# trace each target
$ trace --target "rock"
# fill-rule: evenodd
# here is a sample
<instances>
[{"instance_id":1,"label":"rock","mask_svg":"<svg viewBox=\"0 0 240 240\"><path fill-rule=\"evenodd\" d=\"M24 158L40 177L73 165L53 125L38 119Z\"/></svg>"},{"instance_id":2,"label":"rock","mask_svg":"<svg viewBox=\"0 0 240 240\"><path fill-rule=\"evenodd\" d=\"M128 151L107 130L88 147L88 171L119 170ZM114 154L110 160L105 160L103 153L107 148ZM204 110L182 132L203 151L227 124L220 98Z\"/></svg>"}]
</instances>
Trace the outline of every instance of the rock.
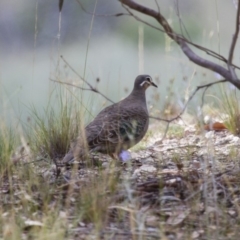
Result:
<instances>
[{"instance_id":1,"label":"rock","mask_svg":"<svg viewBox=\"0 0 240 240\"><path fill-rule=\"evenodd\" d=\"M151 172L156 172L157 171L156 167L149 165L143 164L145 165L142 165L139 169L140 171Z\"/></svg>"}]
</instances>

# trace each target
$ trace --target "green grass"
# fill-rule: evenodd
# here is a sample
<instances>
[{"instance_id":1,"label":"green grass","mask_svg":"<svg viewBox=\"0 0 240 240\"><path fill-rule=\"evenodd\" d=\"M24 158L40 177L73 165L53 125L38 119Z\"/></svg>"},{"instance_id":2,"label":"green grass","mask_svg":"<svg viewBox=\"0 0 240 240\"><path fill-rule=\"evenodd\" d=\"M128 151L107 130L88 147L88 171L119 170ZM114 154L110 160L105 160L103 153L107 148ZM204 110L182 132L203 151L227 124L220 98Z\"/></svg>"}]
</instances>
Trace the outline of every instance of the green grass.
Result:
<instances>
[{"instance_id":1,"label":"green grass","mask_svg":"<svg viewBox=\"0 0 240 240\"><path fill-rule=\"evenodd\" d=\"M220 101L221 107L221 108L226 115L227 115L227 119L224 119L224 123L230 132L231 132L235 135L240 136L240 113L239 94L237 93L237 89L236 89L229 91L222 87L222 100Z\"/></svg>"},{"instance_id":2,"label":"green grass","mask_svg":"<svg viewBox=\"0 0 240 240\"><path fill-rule=\"evenodd\" d=\"M28 139L30 143L30 146L33 151L34 155L40 157L53 159L57 159L62 157L66 154L70 147L71 142L76 139L79 133L84 121L83 120L81 109L81 105L78 106L76 102L73 105L73 98L68 99L64 99L60 90L59 97L59 101L57 105L52 105L51 101L46 109L45 108L44 114L40 114L33 106L30 109L30 113L32 117L32 121L26 125L26 130Z\"/></svg>"},{"instance_id":3,"label":"green grass","mask_svg":"<svg viewBox=\"0 0 240 240\"><path fill-rule=\"evenodd\" d=\"M169 136L173 138L182 138L184 135L184 129L183 127L178 125L179 124L171 124L169 127L167 134Z\"/></svg>"},{"instance_id":4,"label":"green grass","mask_svg":"<svg viewBox=\"0 0 240 240\"><path fill-rule=\"evenodd\" d=\"M2 176L4 175L12 172L12 168L14 164L14 161L18 161L18 159L11 158L13 157L13 154L16 149L18 141L18 137L15 133L12 128L7 127L5 123L0 123L0 175Z\"/></svg>"},{"instance_id":5,"label":"green grass","mask_svg":"<svg viewBox=\"0 0 240 240\"><path fill-rule=\"evenodd\" d=\"M65 181L63 175L69 173L63 169L58 179L51 181L45 177L45 173L54 177L54 170L49 163L55 159L61 159L68 150L70 143L78 134L83 124L82 119L83 114L79 100L59 93L57 108L50 103L43 114L39 113L34 107L30 108L31 121L24 125L24 132L13 131L2 124L0 138L1 179L0 184L0 225L0 239L14 240L23 238L28 239L117 239L124 235L128 239L151 239L151 235L156 236L152 239L163 237L167 239L169 234L175 235L181 233L184 239L192 239L193 232L200 230L203 237L209 236L222 237L228 236L228 231L238 236L239 221L237 217L229 219L228 212L229 210L238 212L239 204L234 202L234 208L225 207L225 198L217 195L218 201L214 201L213 197L204 196L201 190L205 172L192 168L191 162L197 150L192 148L176 148L169 151L160 151L161 146L169 148L162 142L157 148L159 159L153 152L151 157L157 172L152 173L147 170L139 175L135 174L140 168L130 162L124 166L120 166L114 160L105 168L99 164L99 166L87 166L80 169L71 169L71 181ZM210 195L215 191L212 186L217 182L229 198L237 193L232 194L232 183L228 181L229 186L227 189L225 179L218 180L214 174L206 175ZM171 124L166 138L174 139L184 138L184 128L176 124ZM146 136L144 144L160 131L164 132L165 128L153 124ZM238 158L239 152L233 148L227 158L228 162ZM185 197L190 196L190 200L182 200L172 205L171 199ZM178 168L165 168L169 162L174 163ZM12 162L13 157L21 156L21 160L16 163ZM19 139L27 141L23 150ZM171 225L170 223L177 221L179 216L180 225ZM235 176L234 182L239 181L239 176ZM144 149L141 143L136 149ZM223 211L221 218L216 214ZM183 215L189 210L189 215ZM201 159L199 165L204 164ZM186 167L186 161L190 168ZM210 210L206 210L208 206Z\"/></svg>"},{"instance_id":6,"label":"green grass","mask_svg":"<svg viewBox=\"0 0 240 240\"><path fill-rule=\"evenodd\" d=\"M44 175L54 175L55 168L52 169L50 163L62 158L69 149L71 142L76 139L83 125L89 114L76 97L69 93L69 95L64 95L59 89L57 90L58 100L57 104L52 104L52 100L56 103L53 93L48 106L43 113L38 112L32 105L29 109L30 113L30 121L24 124L24 133L11 130L1 123L0 140L0 175L1 179L0 189L5 188L10 202L4 206L2 198L0 196L0 215L6 214L9 221L5 221L5 217L0 217L0 223L2 227L0 230L0 239L21 239L23 231L27 232L28 239L65 239L74 235L70 232L68 224L72 227L78 227L79 222L94 224L93 235L98 235L102 227L108 220L108 212L115 192L119 183L119 172L115 170L115 165L110 165L109 169L102 169L101 166L95 167L91 166L85 173L86 177L82 178L81 185L74 177L69 184L61 178L51 184ZM19 147L19 138L26 139L28 151L27 149ZM14 162L12 159L17 159L20 155L19 161ZM76 172L76 178L78 178L78 172ZM20 153L15 150L19 149Z\"/></svg>"},{"instance_id":7,"label":"green grass","mask_svg":"<svg viewBox=\"0 0 240 240\"><path fill-rule=\"evenodd\" d=\"M99 166L89 165L79 170L75 168L70 171L71 179L67 181L62 177L70 173L63 169L57 180L51 163L62 159L69 149L72 142L83 128L89 117L88 107L82 106L85 101L84 92L80 91L79 97L71 91L64 92L65 88L60 88L50 95L49 103L43 113L38 111L33 104L29 109L31 120L24 124L22 133L12 130L1 123L0 136L0 239L89 239L179 239L193 239L193 233L200 231L199 239L211 239L218 239L215 234L221 235L222 239L232 232L238 236L239 222L238 216L229 218L228 214L229 208L224 205L227 198L218 198L219 203L213 199L221 190L235 206L229 210L235 210L239 216L238 194L229 182L229 188L226 188L226 182L217 180L214 172L209 176L205 174L204 169L199 170L191 166L187 168L184 164L189 164L195 157L201 167L203 161L194 156L196 152L195 148L187 147L180 150L176 147L170 151L160 149L163 142L157 146L158 157L151 148L151 159L156 172L148 172L147 167L143 173L138 172L141 167L134 165L134 161L120 166L113 161L105 169L99 160ZM229 127L233 133L238 134L239 128L239 111L237 95L229 95L225 94L223 100L222 105L229 116ZM164 108L158 115L169 119L178 114L181 108L175 103L174 78L169 81L168 94L163 101ZM156 133L164 132L166 128L154 126L146 135L143 141L131 149L137 151L146 149L147 143L153 138ZM184 127L171 123L166 137L171 139L180 139L184 137ZM84 78L87 72L87 59L94 16L93 14L85 59ZM237 159L239 154L237 150L232 148L227 160ZM90 97L87 105L93 105L95 99ZM207 161L212 160L216 156L209 155ZM219 192L211 186L217 183ZM239 176L232 181L238 184ZM201 189L206 187L206 196ZM168 169L168 162L173 163ZM190 214L185 216L186 209ZM172 199L180 199L176 203ZM215 209L207 210L208 206ZM173 164L179 167L174 169ZM142 164L145 164L143 156ZM178 221L179 224L171 224Z\"/></svg>"}]
</instances>

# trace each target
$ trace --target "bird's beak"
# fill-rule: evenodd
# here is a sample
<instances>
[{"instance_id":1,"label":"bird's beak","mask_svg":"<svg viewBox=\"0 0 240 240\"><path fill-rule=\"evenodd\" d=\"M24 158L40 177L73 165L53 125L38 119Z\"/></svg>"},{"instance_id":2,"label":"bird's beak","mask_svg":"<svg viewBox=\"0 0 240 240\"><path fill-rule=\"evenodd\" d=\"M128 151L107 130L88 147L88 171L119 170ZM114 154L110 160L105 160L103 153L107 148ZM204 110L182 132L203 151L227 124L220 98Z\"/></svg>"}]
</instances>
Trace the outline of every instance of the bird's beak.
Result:
<instances>
[{"instance_id":1,"label":"bird's beak","mask_svg":"<svg viewBox=\"0 0 240 240\"><path fill-rule=\"evenodd\" d=\"M155 83L151 81L151 85L157 88L158 88L158 87Z\"/></svg>"}]
</instances>

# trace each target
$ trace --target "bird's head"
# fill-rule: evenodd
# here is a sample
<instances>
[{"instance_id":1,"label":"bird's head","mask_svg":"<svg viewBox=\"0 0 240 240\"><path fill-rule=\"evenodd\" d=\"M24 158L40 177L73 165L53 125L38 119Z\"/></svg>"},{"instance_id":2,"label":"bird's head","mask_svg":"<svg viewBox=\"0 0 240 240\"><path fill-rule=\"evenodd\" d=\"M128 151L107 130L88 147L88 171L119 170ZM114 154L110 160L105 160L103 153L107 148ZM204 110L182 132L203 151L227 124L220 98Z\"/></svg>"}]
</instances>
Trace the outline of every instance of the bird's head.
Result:
<instances>
[{"instance_id":1,"label":"bird's head","mask_svg":"<svg viewBox=\"0 0 240 240\"><path fill-rule=\"evenodd\" d=\"M134 90L144 90L144 91L150 86L158 87L157 86L154 82L153 82L151 77L148 75L139 75L135 80L134 86Z\"/></svg>"}]
</instances>

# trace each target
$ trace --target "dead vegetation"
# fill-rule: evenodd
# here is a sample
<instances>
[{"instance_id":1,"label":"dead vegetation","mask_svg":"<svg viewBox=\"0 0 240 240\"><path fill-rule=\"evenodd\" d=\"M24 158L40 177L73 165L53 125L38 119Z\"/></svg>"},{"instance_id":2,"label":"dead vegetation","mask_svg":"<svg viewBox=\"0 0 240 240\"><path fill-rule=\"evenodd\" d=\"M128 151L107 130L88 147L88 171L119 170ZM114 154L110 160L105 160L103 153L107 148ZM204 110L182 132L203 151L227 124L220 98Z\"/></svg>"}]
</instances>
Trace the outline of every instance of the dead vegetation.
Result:
<instances>
[{"instance_id":1,"label":"dead vegetation","mask_svg":"<svg viewBox=\"0 0 240 240\"><path fill-rule=\"evenodd\" d=\"M70 169L62 168L60 176L56 179L56 168L47 159L32 163L24 157L24 151L18 154L21 160L14 164L12 174L2 174L0 205L1 216L0 221L2 228L0 234L3 239L159 239L239 239L239 179L240 175L239 166L239 153L240 139L226 131L216 132L212 131L198 135L194 129L190 130L188 125L181 135L172 136L160 141L156 139L154 144L144 150L132 153L133 160L123 164L113 161L105 156L94 155L96 165L88 166L81 165L80 169L76 166Z\"/></svg>"},{"instance_id":2,"label":"dead vegetation","mask_svg":"<svg viewBox=\"0 0 240 240\"><path fill-rule=\"evenodd\" d=\"M61 101L60 108L57 114L51 107L42 118L33 108L32 121L36 118L35 124L29 123L27 134L19 136L2 124L0 139L0 156L1 162L0 201L0 238L6 239L134 239L239 239L239 201L240 197L239 180L240 175L239 162L240 137L231 134L229 130L213 131L206 131L198 124L200 120L186 114L169 126L166 137L162 138L166 133L166 128L159 122L155 122L150 126L149 131L144 140L131 151L132 160L125 162L117 162L105 155L93 154L90 163L78 163L69 168L64 167L60 164L62 157L70 145L70 140L81 130L76 128L76 122L81 120L71 113L73 109L64 107L69 103ZM229 123L235 115L227 114Z\"/></svg>"}]
</instances>

